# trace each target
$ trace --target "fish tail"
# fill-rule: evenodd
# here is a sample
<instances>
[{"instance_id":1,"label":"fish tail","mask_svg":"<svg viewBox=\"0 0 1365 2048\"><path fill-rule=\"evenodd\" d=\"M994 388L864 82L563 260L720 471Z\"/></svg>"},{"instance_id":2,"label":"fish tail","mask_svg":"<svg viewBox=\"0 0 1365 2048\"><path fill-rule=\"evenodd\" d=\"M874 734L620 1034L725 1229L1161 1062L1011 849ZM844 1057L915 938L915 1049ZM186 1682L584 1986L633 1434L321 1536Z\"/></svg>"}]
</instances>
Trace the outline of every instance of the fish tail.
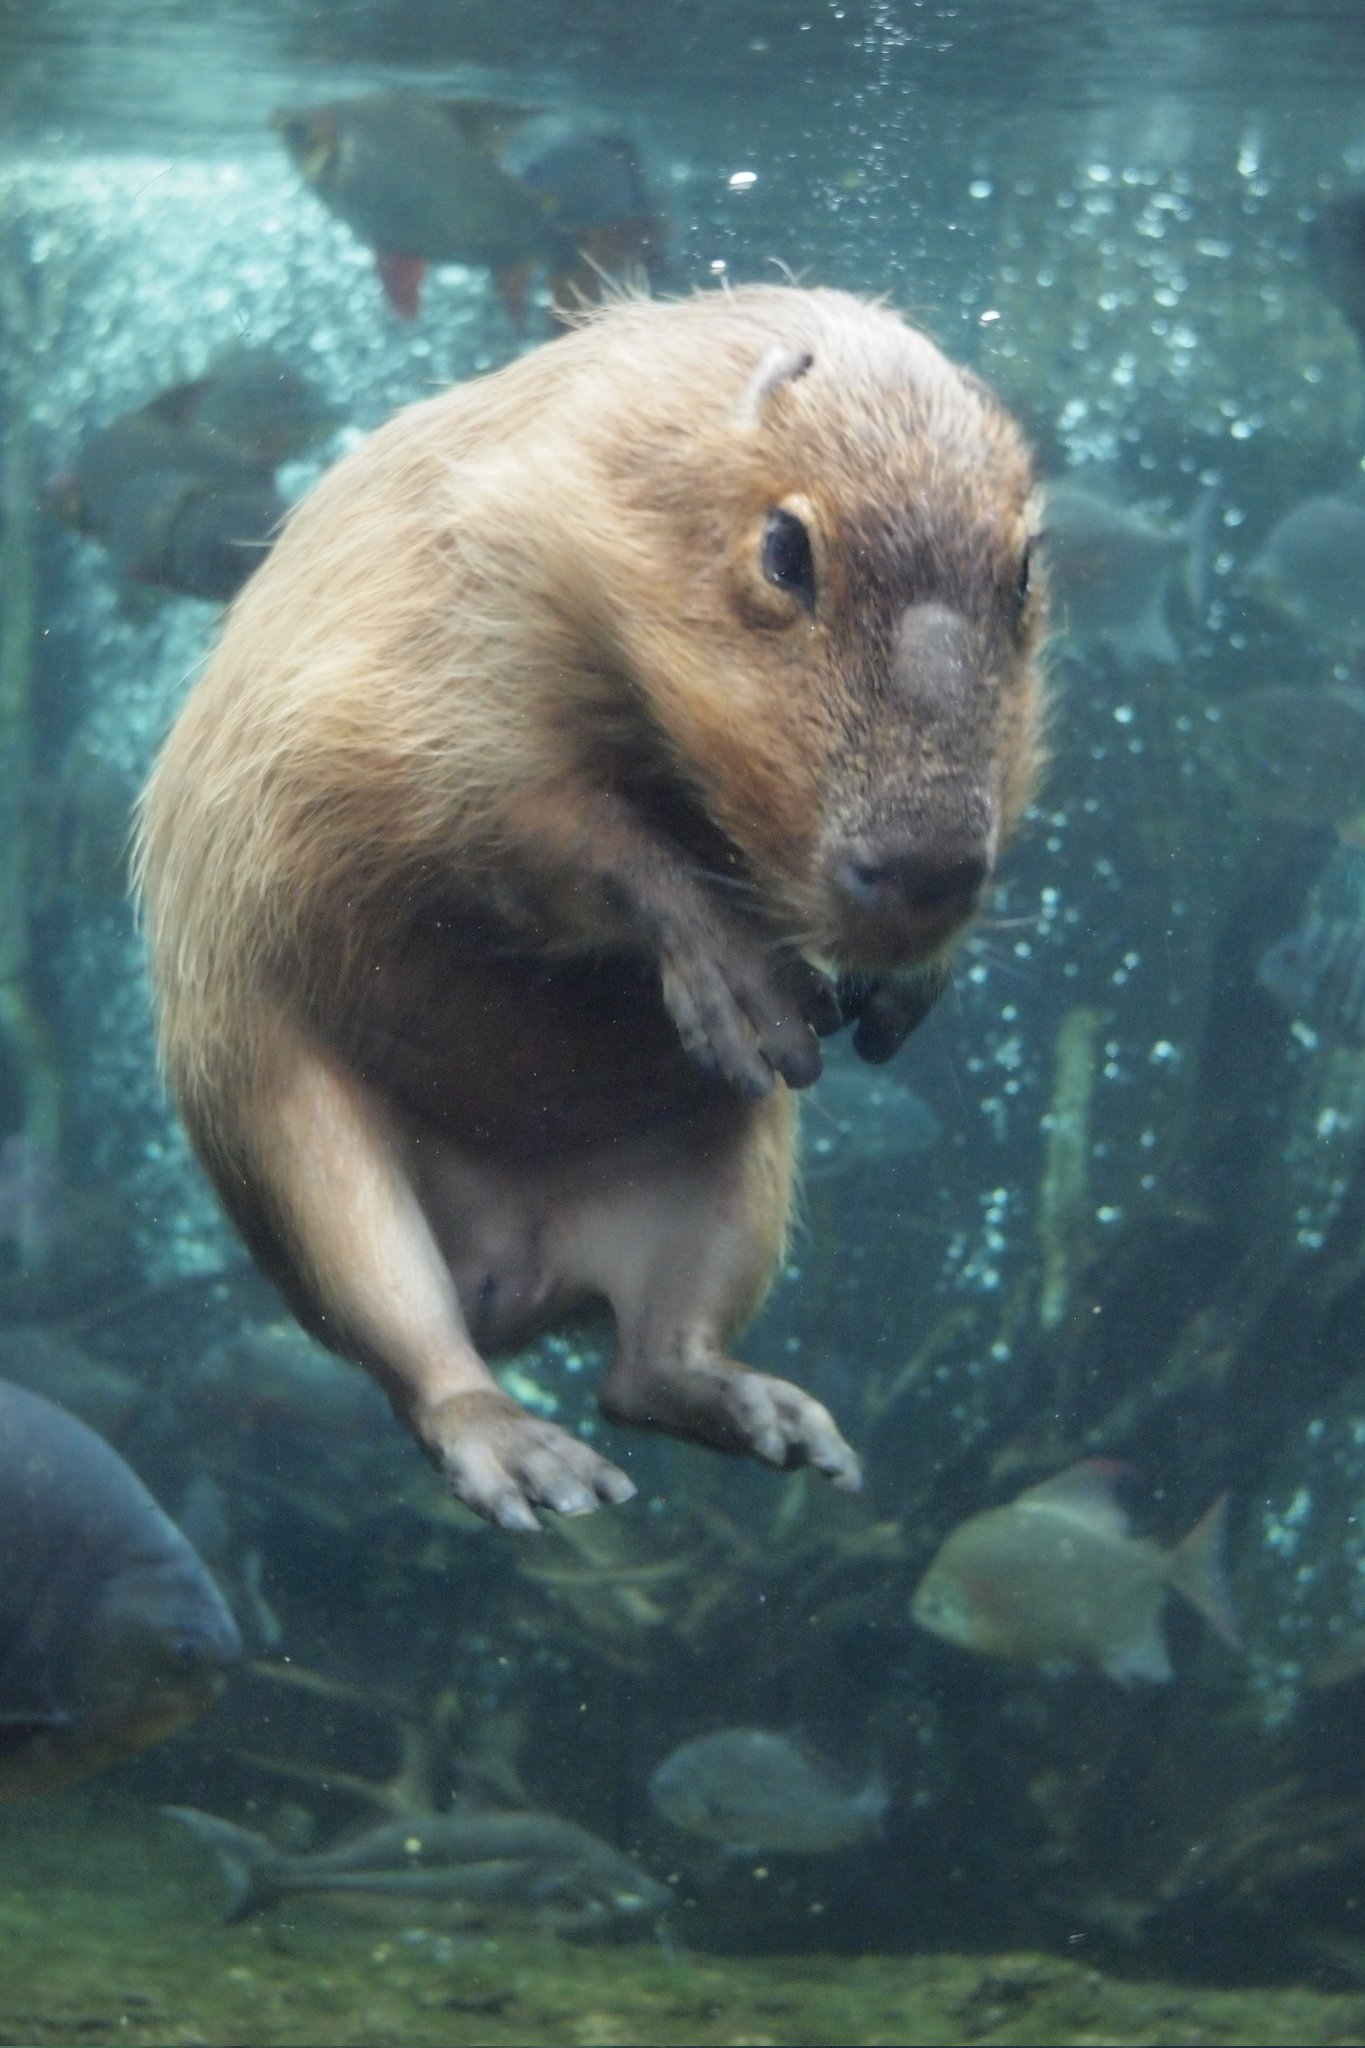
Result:
<instances>
[{"instance_id":1,"label":"fish tail","mask_svg":"<svg viewBox=\"0 0 1365 2048\"><path fill-rule=\"evenodd\" d=\"M1192 609L1201 623L1204 619L1210 599L1209 581L1217 544L1217 527L1221 496L1217 486L1210 485L1201 494L1184 522L1186 549L1183 573L1184 589Z\"/></svg>"},{"instance_id":2,"label":"fish tail","mask_svg":"<svg viewBox=\"0 0 1365 2048\"><path fill-rule=\"evenodd\" d=\"M855 1795L852 1803L854 1812L859 1820L867 1822L872 1830L878 1833L882 1831L891 1798L890 1782L879 1765L873 1771L867 1782Z\"/></svg>"},{"instance_id":3,"label":"fish tail","mask_svg":"<svg viewBox=\"0 0 1365 2048\"><path fill-rule=\"evenodd\" d=\"M280 1878L288 1859L262 1835L191 1807L168 1805L161 1808L163 1814L184 1824L215 1853L231 1893L225 1924L235 1924L264 1909L282 1895L286 1888Z\"/></svg>"},{"instance_id":4,"label":"fish tail","mask_svg":"<svg viewBox=\"0 0 1365 2048\"><path fill-rule=\"evenodd\" d=\"M1207 1620L1222 1640L1235 1649L1241 1646L1222 1554L1224 1527L1228 1496L1225 1492L1216 1499L1194 1527L1169 1555L1168 1563L1171 1582Z\"/></svg>"}]
</instances>

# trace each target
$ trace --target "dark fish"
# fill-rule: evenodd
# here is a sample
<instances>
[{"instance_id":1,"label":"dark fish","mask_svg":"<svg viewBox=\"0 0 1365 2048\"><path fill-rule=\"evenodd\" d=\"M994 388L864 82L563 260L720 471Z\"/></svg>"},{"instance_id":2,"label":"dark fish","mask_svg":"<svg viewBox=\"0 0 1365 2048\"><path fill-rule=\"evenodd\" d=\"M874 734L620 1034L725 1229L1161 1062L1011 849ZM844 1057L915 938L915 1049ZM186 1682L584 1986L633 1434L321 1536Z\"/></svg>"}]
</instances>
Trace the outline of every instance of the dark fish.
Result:
<instances>
[{"instance_id":1,"label":"dark fish","mask_svg":"<svg viewBox=\"0 0 1365 2048\"><path fill-rule=\"evenodd\" d=\"M652 199L640 150L630 137L559 111L530 117L513 135L501 158L505 168L543 202L551 246L547 259L551 298L556 306L571 310L578 300L600 298L603 278L627 279L642 274L655 288L667 280L666 225Z\"/></svg>"},{"instance_id":2,"label":"dark fish","mask_svg":"<svg viewBox=\"0 0 1365 2048\"><path fill-rule=\"evenodd\" d=\"M1287 1015L1335 1044L1365 1048L1365 921L1311 914L1300 926L1267 949L1258 966L1258 979Z\"/></svg>"},{"instance_id":3,"label":"dark fish","mask_svg":"<svg viewBox=\"0 0 1365 2048\"><path fill-rule=\"evenodd\" d=\"M1118 1466L1092 1459L1027 1489L1015 1501L973 1516L950 1533L928 1568L913 1598L911 1615L920 1626L962 1648L1023 1663L1096 1666L1121 1683L1137 1678L1161 1683L1173 1675L1160 1624L1167 1590L1177 1588L1230 1644L1237 1640L1220 1554L1225 1498L1220 1498L1177 1547L1167 1551L1151 1539L1134 1537L1113 1492Z\"/></svg>"},{"instance_id":4,"label":"dark fish","mask_svg":"<svg viewBox=\"0 0 1365 2048\"><path fill-rule=\"evenodd\" d=\"M803 1178L809 1181L873 1169L892 1167L923 1155L940 1142L943 1127L937 1115L915 1090L879 1069L829 1059L818 1082L801 1100L801 1158Z\"/></svg>"},{"instance_id":5,"label":"dark fish","mask_svg":"<svg viewBox=\"0 0 1365 2048\"><path fill-rule=\"evenodd\" d=\"M1351 326L1360 345L1365 348L1365 192L1356 191L1343 194L1323 206L1307 227L1306 240L1310 266L1321 291L1336 304Z\"/></svg>"},{"instance_id":6,"label":"dark fish","mask_svg":"<svg viewBox=\"0 0 1365 2048\"><path fill-rule=\"evenodd\" d=\"M46 502L56 517L107 547L124 577L196 597L223 601L235 595L264 555L287 508L275 487L270 466L258 454L195 422L198 385L176 386L92 436L79 450L70 468L52 481Z\"/></svg>"},{"instance_id":7,"label":"dark fish","mask_svg":"<svg viewBox=\"0 0 1365 2048\"><path fill-rule=\"evenodd\" d=\"M1217 720L1203 729L1200 746L1211 767L1230 784L1243 807L1256 815L1292 823L1329 826L1345 832L1365 813L1365 695L1347 686L1312 688L1288 686L1252 690L1220 708Z\"/></svg>"},{"instance_id":8,"label":"dark fish","mask_svg":"<svg viewBox=\"0 0 1365 2048\"><path fill-rule=\"evenodd\" d=\"M532 270L544 267L557 306L600 296L602 275L622 276L642 270L657 283L663 274L664 224L651 199L640 152L631 138L570 112L478 99L380 95L312 107L283 109L271 117L293 161L315 194L375 252L384 291L400 316L416 316L425 269L432 264L458 263L489 268L511 316L519 323Z\"/></svg>"},{"instance_id":9,"label":"dark fish","mask_svg":"<svg viewBox=\"0 0 1365 2048\"><path fill-rule=\"evenodd\" d=\"M248 1322L206 1352L185 1378L182 1397L194 1415L196 1434L225 1434L239 1451L254 1436L296 1433L354 1439L376 1436L386 1409L370 1381L328 1353L293 1324Z\"/></svg>"},{"instance_id":10,"label":"dark fish","mask_svg":"<svg viewBox=\"0 0 1365 2048\"><path fill-rule=\"evenodd\" d=\"M238 345L216 354L200 378L181 388L191 402L187 411L198 430L223 438L233 448L255 458L272 470L304 455L335 430L342 418L313 380L299 372L277 351L266 345Z\"/></svg>"},{"instance_id":11,"label":"dark fish","mask_svg":"<svg viewBox=\"0 0 1365 2048\"><path fill-rule=\"evenodd\" d=\"M884 1781L876 1774L857 1792L840 1787L830 1772L785 1735L759 1729L732 1728L689 1740L671 1753L653 1772L648 1787L651 1802L672 1824L738 1852L822 1853L851 1846L879 1833L890 1798Z\"/></svg>"},{"instance_id":12,"label":"dark fish","mask_svg":"<svg viewBox=\"0 0 1365 2048\"><path fill-rule=\"evenodd\" d=\"M145 1748L207 1709L242 1650L235 1624L200 1559L116 1452L82 1422L31 1391L0 1381L0 1800L31 1796L65 1785Z\"/></svg>"},{"instance_id":13,"label":"dark fish","mask_svg":"<svg viewBox=\"0 0 1365 2048\"><path fill-rule=\"evenodd\" d=\"M1180 653L1166 615L1171 584L1182 579L1195 610L1203 610L1203 582L1215 496L1206 492L1183 524L1159 525L1142 512L1078 477L1088 471L1047 484L1039 539L1049 568L1057 623L1062 633L1078 641L1107 640L1123 663L1146 659L1173 666Z\"/></svg>"},{"instance_id":14,"label":"dark fish","mask_svg":"<svg viewBox=\"0 0 1365 2048\"><path fill-rule=\"evenodd\" d=\"M0 1142L0 1247L12 1247L21 1270L28 1271L45 1263L62 1236L63 1216L59 1165L50 1147L32 1135L15 1131Z\"/></svg>"},{"instance_id":15,"label":"dark fish","mask_svg":"<svg viewBox=\"0 0 1365 2048\"><path fill-rule=\"evenodd\" d=\"M1365 642L1365 498L1346 491L1312 496L1299 503L1274 527L1245 573L1245 582L1258 598L1324 638L1355 645Z\"/></svg>"},{"instance_id":16,"label":"dark fish","mask_svg":"<svg viewBox=\"0 0 1365 2048\"><path fill-rule=\"evenodd\" d=\"M44 910L63 897L91 902L124 903L129 892L128 855L138 782L133 776L87 744L73 741L54 776L32 780L28 810L28 829L35 904Z\"/></svg>"},{"instance_id":17,"label":"dark fish","mask_svg":"<svg viewBox=\"0 0 1365 2048\"><path fill-rule=\"evenodd\" d=\"M270 117L296 167L315 195L375 252L383 288L393 308L405 318L417 315L423 274L430 264L455 263L486 267L501 276L540 262L551 252L552 238L543 198L503 168L497 153L518 125L540 110L483 100L382 94L319 105L281 109Z\"/></svg>"},{"instance_id":18,"label":"dark fish","mask_svg":"<svg viewBox=\"0 0 1365 2048\"><path fill-rule=\"evenodd\" d=\"M228 1921L239 1921L293 1894L312 1893L358 1894L375 1900L520 1911L567 1932L660 1912L671 1896L666 1887L605 1841L570 1822L538 1812L477 1810L385 1823L338 1847L314 1854L290 1855L251 1831L192 1808L172 1806L162 1810L187 1826L216 1853L233 1892Z\"/></svg>"}]
</instances>

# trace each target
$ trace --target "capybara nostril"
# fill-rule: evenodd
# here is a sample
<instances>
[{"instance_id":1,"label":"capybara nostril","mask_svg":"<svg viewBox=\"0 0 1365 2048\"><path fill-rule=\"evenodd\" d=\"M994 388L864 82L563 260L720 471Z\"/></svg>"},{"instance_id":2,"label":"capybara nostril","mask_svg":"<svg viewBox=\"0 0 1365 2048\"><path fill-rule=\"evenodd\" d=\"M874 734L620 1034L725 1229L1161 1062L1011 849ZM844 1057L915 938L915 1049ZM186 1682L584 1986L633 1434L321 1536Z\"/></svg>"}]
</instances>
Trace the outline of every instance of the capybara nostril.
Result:
<instances>
[{"instance_id":1,"label":"capybara nostril","mask_svg":"<svg viewBox=\"0 0 1365 2048\"><path fill-rule=\"evenodd\" d=\"M836 870L836 885L857 910L879 914L957 911L963 917L970 912L989 873L989 862L983 851L944 856L913 848L890 852L874 851L844 856Z\"/></svg>"}]
</instances>

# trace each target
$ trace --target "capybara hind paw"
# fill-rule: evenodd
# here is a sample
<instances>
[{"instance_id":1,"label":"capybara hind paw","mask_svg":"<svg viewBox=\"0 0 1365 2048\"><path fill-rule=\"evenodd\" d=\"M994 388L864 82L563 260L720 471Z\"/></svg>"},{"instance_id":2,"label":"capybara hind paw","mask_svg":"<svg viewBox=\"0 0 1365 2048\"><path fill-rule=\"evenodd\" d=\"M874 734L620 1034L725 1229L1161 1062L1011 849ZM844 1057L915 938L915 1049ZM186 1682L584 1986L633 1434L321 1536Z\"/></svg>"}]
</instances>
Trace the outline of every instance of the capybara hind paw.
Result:
<instances>
[{"instance_id":1,"label":"capybara hind paw","mask_svg":"<svg viewBox=\"0 0 1365 2048\"><path fill-rule=\"evenodd\" d=\"M789 1381L748 1370L734 1372L727 1382L725 1403L731 1422L756 1456L780 1468L809 1465L821 1471L841 1490L858 1490L861 1485L860 1462L824 1406Z\"/></svg>"},{"instance_id":2,"label":"capybara hind paw","mask_svg":"<svg viewBox=\"0 0 1365 2048\"><path fill-rule=\"evenodd\" d=\"M561 1428L534 1416L497 1390L478 1390L447 1398L421 1419L421 1439L460 1501L504 1529L530 1533L541 1528L534 1508L547 1508L565 1516L589 1512L604 1503L620 1504L637 1491L625 1474Z\"/></svg>"},{"instance_id":3,"label":"capybara hind paw","mask_svg":"<svg viewBox=\"0 0 1365 2048\"><path fill-rule=\"evenodd\" d=\"M823 975L792 949L747 952L740 946L717 946L711 950L691 945L674 947L665 957L662 974L663 997L687 1053L699 1065L750 1096L767 1094L777 1073L794 1089L809 1086L820 1076L821 1060L816 1035L837 1028L839 1012L832 988Z\"/></svg>"}]
</instances>

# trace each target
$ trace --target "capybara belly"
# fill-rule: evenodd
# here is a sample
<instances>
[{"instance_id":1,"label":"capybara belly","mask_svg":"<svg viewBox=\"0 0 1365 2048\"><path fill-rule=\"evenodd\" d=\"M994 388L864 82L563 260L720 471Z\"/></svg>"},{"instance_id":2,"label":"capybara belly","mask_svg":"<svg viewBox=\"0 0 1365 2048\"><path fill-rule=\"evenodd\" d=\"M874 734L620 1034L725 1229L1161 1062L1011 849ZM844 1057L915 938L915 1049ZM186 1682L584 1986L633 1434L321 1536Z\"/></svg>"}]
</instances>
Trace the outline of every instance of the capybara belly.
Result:
<instances>
[{"instance_id":1,"label":"capybara belly","mask_svg":"<svg viewBox=\"0 0 1365 2048\"><path fill-rule=\"evenodd\" d=\"M645 963L616 958L591 961L548 961L507 955L479 960L452 958L430 943L406 948L389 970L367 976L341 1044L357 1071L418 1124L494 1161L549 1163L614 1153L638 1139L668 1139L683 1155L734 1129L740 1102L725 1084L687 1061L658 993L658 978Z\"/></svg>"}]
</instances>

